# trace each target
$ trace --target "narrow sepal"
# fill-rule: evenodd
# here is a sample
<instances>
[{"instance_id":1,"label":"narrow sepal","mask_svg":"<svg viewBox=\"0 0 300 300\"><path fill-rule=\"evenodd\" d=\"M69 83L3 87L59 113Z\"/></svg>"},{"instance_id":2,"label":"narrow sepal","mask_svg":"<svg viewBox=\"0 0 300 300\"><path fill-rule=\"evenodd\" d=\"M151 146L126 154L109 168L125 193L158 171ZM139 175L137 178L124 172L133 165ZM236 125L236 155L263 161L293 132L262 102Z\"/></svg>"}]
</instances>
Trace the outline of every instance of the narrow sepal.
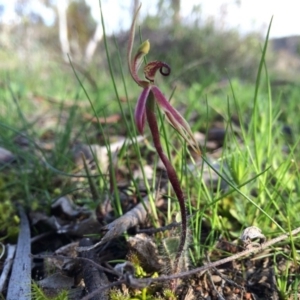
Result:
<instances>
[{"instance_id":1,"label":"narrow sepal","mask_svg":"<svg viewBox=\"0 0 300 300\"><path fill-rule=\"evenodd\" d=\"M150 42L147 40L141 44L132 62L131 63L131 67L130 69L131 75L136 82L141 86L144 87L149 84L150 83L146 81L139 78L138 73L138 71L143 61L144 56L149 53L150 47Z\"/></svg>"},{"instance_id":2,"label":"narrow sepal","mask_svg":"<svg viewBox=\"0 0 300 300\"><path fill-rule=\"evenodd\" d=\"M135 34L135 27L137 19L137 17L141 7L141 3L134 15L132 23L129 34L128 46L127 59L129 70L132 77L137 84L141 86L146 86L144 85L148 83L147 82L142 80L138 77L136 66L137 66L133 59L133 62L132 59L132 52Z\"/></svg>"},{"instance_id":3,"label":"narrow sepal","mask_svg":"<svg viewBox=\"0 0 300 300\"><path fill-rule=\"evenodd\" d=\"M164 112L169 122L174 128L186 141L194 150L196 152L200 154L201 152L199 148L198 144L192 132L188 123L187 122L181 115L169 102L162 93L157 86L152 86L151 90L159 106Z\"/></svg>"},{"instance_id":4,"label":"narrow sepal","mask_svg":"<svg viewBox=\"0 0 300 300\"><path fill-rule=\"evenodd\" d=\"M145 124L146 116L145 110L146 108L146 104L149 94L151 90L151 86L147 86L149 87L145 87L140 95L136 105L135 112L134 116L136 125L138 130L141 135L143 134Z\"/></svg>"}]
</instances>

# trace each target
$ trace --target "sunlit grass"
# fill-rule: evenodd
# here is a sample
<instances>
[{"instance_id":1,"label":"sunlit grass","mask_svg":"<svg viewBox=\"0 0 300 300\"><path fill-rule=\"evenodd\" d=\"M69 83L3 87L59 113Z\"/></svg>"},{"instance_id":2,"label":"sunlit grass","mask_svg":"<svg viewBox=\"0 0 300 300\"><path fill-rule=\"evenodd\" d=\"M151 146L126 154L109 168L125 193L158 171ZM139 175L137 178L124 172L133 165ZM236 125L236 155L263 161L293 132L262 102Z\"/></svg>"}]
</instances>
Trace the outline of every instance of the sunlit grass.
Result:
<instances>
[{"instance_id":1,"label":"sunlit grass","mask_svg":"<svg viewBox=\"0 0 300 300\"><path fill-rule=\"evenodd\" d=\"M299 100L300 88L292 86L281 89L272 85L265 61L266 49L264 48L256 83L245 82L230 77L222 83L212 82L203 88L199 82L188 86L180 86L175 90L164 83L162 88L175 106L184 113L194 132L200 131L205 134L218 121L226 131L222 150L216 156L203 146L204 161L195 155L165 121L163 115L159 114L161 136L166 152L176 169L186 197L186 205L189 216L191 267L202 264L206 253L212 249L220 236L235 242L244 228L255 224L269 239L299 226L299 137L300 124L298 114L300 107ZM179 208L171 187L167 188L168 209L163 218L156 207L153 192L162 175L157 172L158 158L153 161L153 176L150 181L144 170L148 154L152 152L149 130L145 132L147 152L141 152L141 145L135 142L137 135L133 118L133 111L139 90L130 83L127 70L119 54L119 73L109 69L109 76L101 74L94 78L97 83L97 89L92 88L90 82L76 70L63 72L56 68L48 69L49 74L43 79L35 69L28 75L19 65L20 71L8 71L0 87L0 146L5 148L20 156L25 163L17 163L16 168L17 172L9 177L1 175L1 191L6 190L13 201L22 200L27 207L48 209L53 199L64 193L78 191L68 179L75 167L69 156L72 143L77 140L87 143L103 143L107 148L110 168L95 181L100 192L113 194L116 217L122 214L121 201L118 193L117 168L125 166L129 171L130 182L138 193L138 181L143 180L151 201L151 220L153 226L159 227L159 215L167 225L176 219ZM84 113L105 118L112 114L121 114L121 123L91 125L84 117ZM40 153L34 141L41 138L48 132L54 134L52 152ZM116 157L110 152L111 135L125 136L133 145L124 144ZM37 125L44 112L55 111L57 118L52 127L46 130ZM276 280L281 293L295 293L298 278L290 285L279 274ZM24 151L12 140L20 133L26 133L29 139L29 152ZM136 161L142 171L142 179L134 178L128 153L133 149ZM299 244L295 237L286 242L291 249L287 256L291 261L297 262L299 258L296 250ZM217 183L204 181L203 174L211 173L213 167L218 173ZM36 154L37 152L54 168L47 168ZM57 177L63 178L59 187L55 181ZM47 101L47 97L54 98L58 103ZM106 44L106 56L110 57L109 48ZM210 231L203 237L203 227ZM38 101L34 94L44 98ZM61 116L66 113L66 117L63 123ZM98 134L100 139L94 138Z\"/></svg>"}]
</instances>

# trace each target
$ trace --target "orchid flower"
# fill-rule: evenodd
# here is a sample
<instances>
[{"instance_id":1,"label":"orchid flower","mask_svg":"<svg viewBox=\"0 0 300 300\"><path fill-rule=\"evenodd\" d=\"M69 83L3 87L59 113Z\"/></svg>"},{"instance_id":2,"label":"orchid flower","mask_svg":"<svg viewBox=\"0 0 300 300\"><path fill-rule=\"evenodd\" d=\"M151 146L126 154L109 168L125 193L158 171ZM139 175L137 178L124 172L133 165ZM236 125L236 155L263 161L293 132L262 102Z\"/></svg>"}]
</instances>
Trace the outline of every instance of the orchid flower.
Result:
<instances>
[{"instance_id":1,"label":"orchid flower","mask_svg":"<svg viewBox=\"0 0 300 300\"><path fill-rule=\"evenodd\" d=\"M146 119L148 123L156 150L167 171L168 178L173 188L178 200L181 214L181 232L179 245L174 264L174 273L179 273L183 254L186 248L187 222L187 215L185 207L185 198L176 172L173 166L164 152L160 140L160 135L155 113L155 102L165 114L169 122L196 152L200 153L200 150L188 124L177 110L170 104L157 85L155 85L155 76L158 70L164 76L170 75L171 68L165 63L160 61L153 61L146 64L144 68L145 79L140 79L138 75L138 71L143 61L144 56L150 51L150 44L148 40L142 43L138 49L136 54L133 59L131 58L134 39L136 19L141 6L140 5L134 16L130 32L128 50L128 63L130 73L133 79L142 89L135 110L134 118L139 133L143 135Z\"/></svg>"},{"instance_id":2,"label":"orchid flower","mask_svg":"<svg viewBox=\"0 0 300 300\"><path fill-rule=\"evenodd\" d=\"M138 71L143 61L144 56L150 51L150 42L147 40L141 44L137 51L137 52L133 59L131 58L134 39L136 19L141 6L140 5L134 16L133 22L130 31L128 50L128 62L130 74L136 83L143 88L136 105L134 117L137 128L140 134L143 134L146 118L146 112L149 102L155 101L165 114L169 122L196 152L200 153L199 148L192 132L187 122L181 115L169 102L161 91L158 86L155 85L155 76L158 70L164 77L170 75L171 69L168 64L160 61L153 61L146 64L144 68L144 72L145 80L139 78ZM154 105L152 103L150 106L154 109Z\"/></svg>"}]
</instances>

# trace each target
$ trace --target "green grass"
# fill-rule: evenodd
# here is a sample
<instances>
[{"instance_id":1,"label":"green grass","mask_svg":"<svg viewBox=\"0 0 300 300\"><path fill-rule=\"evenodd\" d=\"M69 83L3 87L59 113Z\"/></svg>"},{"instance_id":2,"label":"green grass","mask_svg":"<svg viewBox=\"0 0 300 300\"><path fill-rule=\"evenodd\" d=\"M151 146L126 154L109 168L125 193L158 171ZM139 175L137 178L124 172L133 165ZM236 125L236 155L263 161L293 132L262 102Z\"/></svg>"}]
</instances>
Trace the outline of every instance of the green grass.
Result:
<instances>
[{"instance_id":1,"label":"green grass","mask_svg":"<svg viewBox=\"0 0 300 300\"><path fill-rule=\"evenodd\" d=\"M206 253L213 249L218 236L222 236L231 241L236 240L244 228L253 225L258 226L269 239L300 226L299 213L300 206L299 195L300 186L299 169L299 102L300 88L296 86L285 87L281 90L272 86L265 62L266 44L263 50L256 83L243 82L235 78L230 78L222 87L215 81L203 87L197 82L188 87L180 85L171 100L175 107L183 108L186 119L191 121L192 130L206 133L217 120L226 131L224 146L213 162L207 161L220 175L216 188L203 184L203 175L210 167L205 166L196 155L191 159L190 150L160 115L161 136L168 154L176 169L186 196L186 204L190 219L190 268L201 265ZM15 216L16 212L6 206L8 199L12 204L21 203L29 210L38 209L50 210L51 202L60 195L72 192L78 200L82 195L76 184L70 180L75 167L70 157L70 146L76 139L85 143L102 143L108 150L110 163L115 166L109 169L109 177L103 174L95 181L100 193L114 192L116 216L122 214L116 171L123 167L129 169L134 164L140 167L146 188L150 192L161 175L156 173L157 157L153 161L154 172L151 184L146 178L144 167L147 163L147 157L154 154L150 138L141 152L141 145L135 142L136 132L132 114L139 89L130 82L124 58L120 56L118 73L109 68L110 78L98 73L96 91L78 71L62 71L53 64L44 78L38 74L47 66L26 70L20 65L15 69L8 71L0 87L1 106L0 113L0 145L22 158L11 171L3 167L0 176L0 195L4 195L5 199L0 208L11 216ZM179 208L170 186L167 191L168 209L164 216L158 211L152 198L151 224L157 227L159 217L168 223L175 219ZM283 298L296 294L299 279L295 278L288 284L287 275L276 270L277 285ZM114 136L124 136L133 142L133 146L125 145L119 153L117 163L110 151L110 139ZM84 119L85 112L100 117L107 117L112 114L121 114L121 121L116 124L92 124ZM290 250L286 255L287 260L298 263L299 241L294 237L285 242ZM10 235L14 239L18 223L1 218L0 223L6 224L6 228L1 227L1 233ZM25 150L12 141L21 132L28 137L28 146ZM54 124L40 125L48 113L55 113ZM48 142L52 142L52 149L48 151L37 146L37 140ZM129 171L129 182L138 190L139 181ZM212 154L203 146L203 155L205 162ZM171 97L173 90L164 84L162 90ZM204 225L210 229L208 236L201 236ZM46 100L48 96L58 100L55 104ZM92 207L92 195L84 194ZM44 96L42 100L37 101L34 95ZM71 103L71 107L65 108L66 100ZM47 168L41 161L41 156L47 163ZM110 50L107 45L107 56L109 60ZM147 129L144 136L149 137ZM226 187L222 189L221 180ZM239 124L233 122L233 116ZM85 187L89 184L86 178Z\"/></svg>"}]
</instances>

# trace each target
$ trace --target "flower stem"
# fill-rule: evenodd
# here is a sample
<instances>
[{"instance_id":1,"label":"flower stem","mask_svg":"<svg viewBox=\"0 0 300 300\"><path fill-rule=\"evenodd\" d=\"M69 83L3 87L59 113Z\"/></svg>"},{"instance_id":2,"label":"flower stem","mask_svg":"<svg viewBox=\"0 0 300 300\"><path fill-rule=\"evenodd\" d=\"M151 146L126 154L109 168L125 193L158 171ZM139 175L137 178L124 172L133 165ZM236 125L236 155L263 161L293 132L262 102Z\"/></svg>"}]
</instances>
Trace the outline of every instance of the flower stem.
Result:
<instances>
[{"instance_id":1,"label":"flower stem","mask_svg":"<svg viewBox=\"0 0 300 300\"><path fill-rule=\"evenodd\" d=\"M168 176L170 182L177 197L180 208L181 216L181 223L182 221L180 241L179 245L175 259L174 266L175 266L173 271L175 274L179 272L180 259L184 251L186 241L187 229L187 217L184 198L183 191L182 191L178 177L174 168L164 152L160 140L160 136L156 116L154 112L154 100L152 99L150 94L147 102L146 113L147 119L152 136L154 145L160 158L165 166Z\"/></svg>"}]
</instances>

